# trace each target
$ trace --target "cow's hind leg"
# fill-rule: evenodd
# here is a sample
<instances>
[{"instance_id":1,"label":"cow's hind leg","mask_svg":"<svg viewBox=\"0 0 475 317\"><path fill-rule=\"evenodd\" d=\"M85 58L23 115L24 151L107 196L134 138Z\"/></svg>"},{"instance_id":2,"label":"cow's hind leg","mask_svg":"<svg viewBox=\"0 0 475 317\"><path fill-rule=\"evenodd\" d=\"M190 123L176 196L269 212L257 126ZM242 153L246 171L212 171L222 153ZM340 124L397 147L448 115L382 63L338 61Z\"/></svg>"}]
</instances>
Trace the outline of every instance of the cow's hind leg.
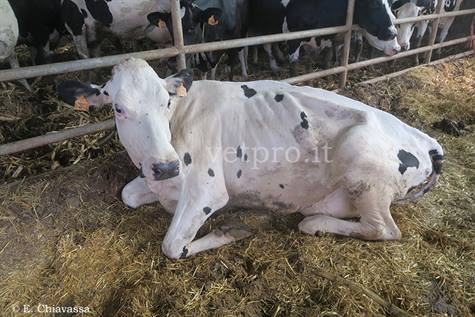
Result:
<instances>
[{"instance_id":1,"label":"cow's hind leg","mask_svg":"<svg viewBox=\"0 0 475 317\"><path fill-rule=\"evenodd\" d=\"M328 195L323 199L319 201L313 205L299 212L306 216L311 216L319 214L326 215L337 218L349 218L358 217L359 215L357 211L352 204L347 192L344 188L340 187L333 192Z\"/></svg>"},{"instance_id":2,"label":"cow's hind leg","mask_svg":"<svg viewBox=\"0 0 475 317\"><path fill-rule=\"evenodd\" d=\"M313 235L319 233L332 233L367 240L400 240L401 234L392 217L389 209L391 202L390 195L381 187L379 191L375 186L369 188L365 186L357 185L362 187L354 189L351 199L358 212L361 216L360 221L356 222L339 219L325 215L316 215L305 218L299 225L299 229L304 232Z\"/></svg>"}]
</instances>

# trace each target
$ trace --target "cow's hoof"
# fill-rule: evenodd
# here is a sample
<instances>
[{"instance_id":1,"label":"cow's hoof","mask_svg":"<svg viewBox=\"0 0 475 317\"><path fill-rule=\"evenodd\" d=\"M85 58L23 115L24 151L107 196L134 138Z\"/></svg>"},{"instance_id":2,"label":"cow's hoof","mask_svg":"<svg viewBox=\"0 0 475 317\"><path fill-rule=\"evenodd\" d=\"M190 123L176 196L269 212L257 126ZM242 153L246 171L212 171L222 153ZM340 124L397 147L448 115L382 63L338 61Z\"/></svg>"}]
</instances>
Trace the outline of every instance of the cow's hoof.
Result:
<instances>
[{"instance_id":1,"label":"cow's hoof","mask_svg":"<svg viewBox=\"0 0 475 317\"><path fill-rule=\"evenodd\" d=\"M249 227L245 225L242 224L238 225L224 225L219 228L220 229L215 230L216 235L223 235L232 240L235 241L239 240L244 239L252 235L253 235L253 233L250 227Z\"/></svg>"}]
</instances>

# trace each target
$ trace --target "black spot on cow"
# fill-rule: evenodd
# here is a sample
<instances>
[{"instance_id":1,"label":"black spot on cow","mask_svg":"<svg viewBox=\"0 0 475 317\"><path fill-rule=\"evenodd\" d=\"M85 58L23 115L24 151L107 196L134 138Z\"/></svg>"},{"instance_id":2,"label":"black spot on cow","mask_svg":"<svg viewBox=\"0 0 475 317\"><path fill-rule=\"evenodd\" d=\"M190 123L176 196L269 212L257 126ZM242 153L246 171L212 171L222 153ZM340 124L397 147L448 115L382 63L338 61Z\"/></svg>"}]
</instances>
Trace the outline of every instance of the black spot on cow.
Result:
<instances>
[{"instance_id":1,"label":"black spot on cow","mask_svg":"<svg viewBox=\"0 0 475 317\"><path fill-rule=\"evenodd\" d=\"M244 161L248 161L248 155L246 154L244 154Z\"/></svg>"},{"instance_id":2,"label":"black spot on cow","mask_svg":"<svg viewBox=\"0 0 475 317\"><path fill-rule=\"evenodd\" d=\"M276 102L280 102L284 99L284 95L282 94L277 94L274 98Z\"/></svg>"},{"instance_id":3,"label":"black spot on cow","mask_svg":"<svg viewBox=\"0 0 475 317\"><path fill-rule=\"evenodd\" d=\"M302 122L300 124L302 128L307 129L309 128L309 123L307 119L307 114L306 116L305 112L301 112L300 116L302 120Z\"/></svg>"},{"instance_id":4,"label":"black spot on cow","mask_svg":"<svg viewBox=\"0 0 475 317\"><path fill-rule=\"evenodd\" d=\"M88 16L87 12L83 9L81 9L81 12L84 18L87 18Z\"/></svg>"},{"instance_id":5,"label":"black spot on cow","mask_svg":"<svg viewBox=\"0 0 475 317\"><path fill-rule=\"evenodd\" d=\"M253 89L248 87L247 85L242 85L241 88L243 89L244 93L244 95L248 98L250 98L257 94L256 90Z\"/></svg>"},{"instance_id":6,"label":"black spot on cow","mask_svg":"<svg viewBox=\"0 0 475 317\"><path fill-rule=\"evenodd\" d=\"M171 99L168 100L167 108L170 109L171 103Z\"/></svg>"},{"instance_id":7,"label":"black spot on cow","mask_svg":"<svg viewBox=\"0 0 475 317\"><path fill-rule=\"evenodd\" d=\"M61 14L64 20L67 25L71 30L74 36L79 36L82 32L82 27L84 24L84 17L79 8L73 1L69 0L64 0L62 5Z\"/></svg>"},{"instance_id":8,"label":"black spot on cow","mask_svg":"<svg viewBox=\"0 0 475 317\"><path fill-rule=\"evenodd\" d=\"M286 187L282 184L279 184L279 187L283 189Z\"/></svg>"},{"instance_id":9,"label":"black spot on cow","mask_svg":"<svg viewBox=\"0 0 475 317\"><path fill-rule=\"evenodd\" d=\"M242 174L242 170L238 170L237 174L237 178L240 178Z\"/></svg>"},{"instance_id":10,"label":"black spot on cow","mask_svg":"<svg viewBox=\"0 0 475 317\"><path fill-rule=\"evenodd\" d=\"M242 158L242 149L239 145L237 148L236 154L238 158Z\"/></svg>"},{"instance_id":11,"label":"black spot on cow","mask_svg":"<svg viewBox=\"0 0 475 317\"><path fill-rule=\"evenodd\" d=\"M104 90L103 93L104 95L109 96L109 93L108 92Z\"/></svg>"},{"instance_id":12,"label":"black spot on cow","mask_svg":"<svg viewBox=\"0 0 475 317\"><path fill-rule=\"evenodd\" d=\"M188 253L188 248L187 250L186 246L184 246L182 252L180 256L180 260L181 259L187 258L186 257Z\"/></svg>"},{"instance_id":13,"label":"black spot on cow","mask_svg":"<svg viewBox=\"0 0 475 317\"><path fill-rule=\"evenodd\" d=\"M187 166L192 163L192 159L190 153L188 153L188 152L184 154L184 162L186 166Z\"/></svg>"},{"instance_id":14,"label":"black spot on cow","mask_svg":"<svg viewBox=\"0 0 475 317\"><path fill-rule=\"evenodd\" d=\"M211 213L212 209L209 207L205 207L204 206L203 211L206 215L209 215Z\"/></svg>"},{"instance_id":15,"label":"black spot on cow","mask_svg":"<svg viewBox=\"0 0 475 317\"><path fill-rule=\"evenodd\" d=\"M145 174L144 176L142 165L140 168L139 175L141 178L145 178Z\"/></svg>"},{"instance_id":16,"label":"black spot on cow","mask_svg":"<svg viewBox=\"0 0 475 317\"><path fill-rule=\"evenodd\" d=\"M214 171L210 168L209 167L208 172L209 176L214 177L215 175Z\"/></svg>"},{"instance_id":17,"label":"black spot on cow","mask_svg":"<svg viewBox=\"0 0 475 317\"><path fill-rule=\"evenodd\" d=\"M102 23L105 27L110 27L113 21L113 17L105 0L86 0L86 6L89 11L94 19Z\"/></svg>"},{"instance_id":18,"label":"black spot on cow","mask_svg":"<svg viewBox=\"0 0 475 317\"><path fill-rule=\"evenodd\" d=\"M414 167L418 168L419 166L419 161L413 154L402 149L398 152L398 157L400 161L399 170L399 171L402 175L409 167Z\"/></svg>"}]
</instances>

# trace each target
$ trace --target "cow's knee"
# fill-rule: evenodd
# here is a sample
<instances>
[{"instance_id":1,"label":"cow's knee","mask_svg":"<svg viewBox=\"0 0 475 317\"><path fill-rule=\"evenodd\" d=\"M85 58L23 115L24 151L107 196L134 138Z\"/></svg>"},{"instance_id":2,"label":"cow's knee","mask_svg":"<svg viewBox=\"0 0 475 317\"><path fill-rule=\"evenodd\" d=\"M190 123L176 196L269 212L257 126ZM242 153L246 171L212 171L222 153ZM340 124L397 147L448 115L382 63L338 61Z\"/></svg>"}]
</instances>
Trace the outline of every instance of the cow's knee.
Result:
<instances>
[{"instance_id":1,"label":"cow's knee","mask_svg":"<svg viewBox=\"0 0 475 317\"><path fill-rule=\"evenodd\" d=\"M184 243L180 243L175 239L168 239L166 236L161 247L162 251L168 258L176 260L186 258L186 257L188 253L188 249Z\"/></svg>"},{"instance_id":2,"label":"cow's knee","mask_svg":"<svg viewBox=\"0 0 475 317\"><path fill-rule=\"evenodd\" d=\"M129 182L123 189L121 195L123 203L127 206L134 209L138 208L141 205L139 201L137 193L134 193Z\"/></svg>"}]
</instances>

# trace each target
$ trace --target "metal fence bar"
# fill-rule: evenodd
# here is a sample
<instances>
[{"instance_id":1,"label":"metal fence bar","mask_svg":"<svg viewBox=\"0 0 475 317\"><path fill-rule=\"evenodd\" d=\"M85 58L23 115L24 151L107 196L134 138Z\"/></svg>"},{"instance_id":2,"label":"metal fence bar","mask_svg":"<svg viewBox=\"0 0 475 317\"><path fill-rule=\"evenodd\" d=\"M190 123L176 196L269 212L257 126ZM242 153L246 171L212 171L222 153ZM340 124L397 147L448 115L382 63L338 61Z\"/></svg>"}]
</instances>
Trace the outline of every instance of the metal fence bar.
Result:
<instances>
[{"instance_id":1,"label":"metal fence bar","mask_svg":"<svg viewBox=\"0 0 475 317\"><path fill-rule=\"evenodd\" d=\"M180 52L177 57L177 66L178 70L182 70L186 68L186 63L185 54L183 53L184 45L183 31L182 27L181 18L180 4L180 0L171 0L171 13L173 29L173 37L174 45L178 50Z\"/></svg>"},{"instance_id":2,"label":"metal fence bar","mask_svg":"<svg viewBox=\"0 0 475 317\"><path fill-rule=\"evenodd\" d=\"M429 46L422 47L408 51L402 52L390 57L380 57L369 60L356 63L349 64L346 68L347 71L355 70L361 68L390 61L397 59L403 58L417 54L423 53L431 49L430 45ZM295 84L307 81L309 81L328 76L341 73L345 71L345 67L338 67L306 74L290 78L284 79L283 81L288 83ZM469 41L471 37L465 37L434 45L435 48L439 48L463 43Z\"/></svg>"},{"instance_id":3,"label":"metal fence bar","mask_svg":"<svg viewBox=\"0 0 475 317\"><path fill-rule=\"evenodd\" d=\"M6 144L0 145L0 156L16 153L54 143L59 142L73 138L112 129L115 127L115 122L112 118L106 121L100 122L57 132L52 132L45 135L35 137L14 142Z\"/></svg>"},{"instance_id":4,"label":"metal fence bar","mask_svg":"<svg viewBox=\"0 0 475 317\"><path fill-rule=\"evenodd\" d=\"M114 128L114 121L111 119L100 123L92 124L81 127L48 134L6 144L0 145L0 155L7 155L16 153L57 142L63 141L71 138L94 133ZM369 63L373 60L350 64L346 67L341 66L326 70L285 79L282 81L293 84L341 73L346 69L352 70L375 64L384 62L385 60L374 63ZM472 55L472 50L467 52L447 57L430 63L430 65L438 64L448 60L460 58ZM462 43L467 41L471 36L446 42L435 45L437 47L444 47ZM376 78L373 82L395 77L408 72L404 70L402 71L393 73ZM431 47L423 47L416 50L409 51L402 53L408 56L431 49ZM411 70L425 65L420 65L409 70ZM366 81L359 84L370 83L370 81ZM385 59L384 57L377 59Z\"/></svg>"},{"instance_id":5,"label":"metal fence bar","mask_svg":"<svg viewBox=\"0 0 475 317\"><path fill-rule=\"evenodd\" d=\"M25 78L29 78L52 75L112 66L129 57L141 58L147 60L153 60L172 57L182 54L195 53L227 49L245 46L250 46L310 37L342 33L348 31L346 26L334 27L312 30L262 36L232 40L184 46L182 52L175 47L108 56L95 58L42 65L25 67L18 68L14 70L10 69L0 71L0 82L5 81L11 81ZM440 17L448 17L466 15L475 13L475 9L461 10L453 12L441 14ZM429 17L435 19L436 15L432 16L424 16L408 19L402 19L395 22L396 24L414 21L419 21L424 20ZM360 30L359 26L353 25L351 30Z\"/></svg>"},{"instance_id":6,"label":"metal fence bar","mask_svg":"<svg viewBox=\"0 0 475 317\"><path fill-rule=\"evenodd\" d=\"M25 67L0 71L0 82L20 79L59 74L93 69L114 66L123 60L130 57L141 58L146 60L150 60L173 57L179 54L178 50L174 47L164 49L144 51L140 52L115 55L104 57L84 59L72 61Z\"/></svg>"},{"instance_id":7,"label":"metal fence bar","mask_svg":"<svg viewBox=\"0 0 475 317\"><path fill-rule=\"evenodd\" d=\"M436 14L439 16L432 22L431 27L431 32L429 38L429 46L433 46L435 42L438 31L439 21L440 23L440 17L441 11L445 3L445 1L438 1L436 9ZM433 51L433 48L426 53L425 58L425 64L427 64L431 62L432 55Z\"/></svg>"},{"instance_id":8,"label":"metal fence bar","mask_svg":"<svg viewBox=\"0 0 475 317\"><path fill-rule=\"evenodd\" d=\"M348 65L351 45L351 38L352 32L351 27L353 24L353 20L355 4L355 0L349 0L348 3L346 21L346 26L348 30L345 34L344 39L344 43L343 52L341 58L341 66L345 68L343 72L342 72L340 76L339 87L341 89L345 87L346 85L348 74L346 67Z\"/></svg>"}]
</instances>

